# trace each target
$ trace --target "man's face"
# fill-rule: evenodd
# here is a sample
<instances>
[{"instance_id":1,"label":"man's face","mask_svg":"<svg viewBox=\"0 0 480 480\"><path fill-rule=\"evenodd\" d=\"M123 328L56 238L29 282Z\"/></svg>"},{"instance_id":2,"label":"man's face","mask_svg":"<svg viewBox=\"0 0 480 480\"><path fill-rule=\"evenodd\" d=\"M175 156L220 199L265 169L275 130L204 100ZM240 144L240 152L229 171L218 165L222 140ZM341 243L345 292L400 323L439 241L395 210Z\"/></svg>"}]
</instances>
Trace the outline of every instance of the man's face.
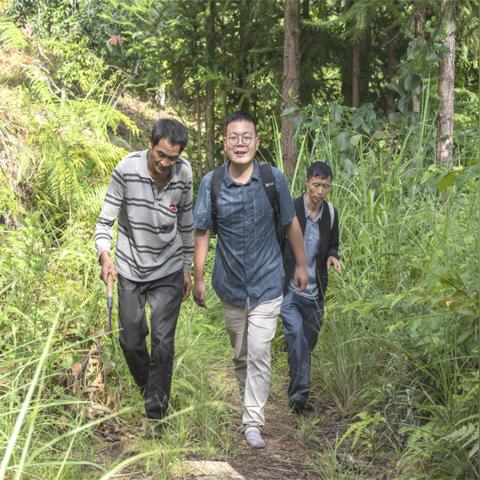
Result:
<instances>
[{"instance_id":1,"label":"man's face","mask_svg":"<svg viewBox=\"0 0 480 480\"><path fill-rule=\"evenodd\" d=\"M259 143L259 138L257 137L254 124L246 120L238 120L228 124L224 140L224 148L227 156L232 163L242 165L250 163L253 159L256 153Z\"/></svg>"},{"instance_id":2,"label":"man's face","mask_svg":"<svg viewBox=\"0 0 480 480\"><path fill-rule=\"evenodd\" d=\"M311 201L315 205L320 205L326 198L331 189L331 176L325 177L315 176L305 180L306 189Z\"/></svg>"},{"instance_id":3,"label":"man's face","mask_svg":"<svg viewBox=\"0 0 480 480\"><path fill-rule=\"evenodd\" d=\"M150 171L155 173L163 177L171 175L170 174L171 169L176 162L181 152L181 148L180 145L172 145L168 139L160 139L156 145L153 145L151 140L149 140L150 153L148 162Z\"/></svg>"}]
</instances>

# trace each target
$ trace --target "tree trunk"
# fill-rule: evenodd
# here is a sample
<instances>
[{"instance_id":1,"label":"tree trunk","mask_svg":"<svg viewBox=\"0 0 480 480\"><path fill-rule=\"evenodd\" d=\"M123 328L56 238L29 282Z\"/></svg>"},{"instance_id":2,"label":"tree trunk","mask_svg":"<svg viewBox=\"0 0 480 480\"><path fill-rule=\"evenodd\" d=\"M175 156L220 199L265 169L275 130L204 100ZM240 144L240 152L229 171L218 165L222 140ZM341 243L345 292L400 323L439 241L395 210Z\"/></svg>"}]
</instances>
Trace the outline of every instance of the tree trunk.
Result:
<instances>
[{"instance_id":1,"label":"tree trunk","mask_svg":"<svg viewBox=\"0 0 480 480\"><path fill-rule=\"evenodd\" d=\"M313 87L315 84L314 76L316 72L312 65L310 54L313 44L315 44L319 41L317 32L313 33L306 27L305 22L311 20L310 5L310 0L302 0L301 9L300 42L300 76L302 80L299 95L299 105L310 105L313 100Z\"/></svg>"},{"instance_id":2,"label":"tree trunk","mask_svg":"<svg viewBox=\"0 0 480 480\"><path fill-rule=\"evenodd\" d=\"M361 60L364 64L368 61L367 57L367 53L369 34L368 30L364 29L360 34L359 37L355 42L352 49L352 107L358 107L360 103L368 94L368 69L365 64L363 70L361 67Z\"/></svg>"},{"instance_id":3,"label":"tree trunk","mask_svg":"<svg viewBox=\"0 0 480 480\"><path fill-rule=\"evenodd\" d=\"M238 103L239 109L248 111L250 107L249 99L247 93L247 88L246 79L249 72L248 63L248 53L250 49L250 42L251 36L248 31L250 6L246 0L240 0L239 11L240 20L239 27L239 34L240 46L239 44L238 83L239 90Z\"/></svg>"},{"instance_id":4,"label":"tree trunk","mask_svg":"<svg viewBox=\"0 0 480 480\"><path fill-rule=\"evenodd\" d=\"M310 0L303 0L302 2L301 13L301 17L304 19L310 19Z\"/></svg>"},{"instance_id":5,"label":"tree trunk","mask_svg":"<svg viewBox=\"0 0 480 480\"><path fill-rule=\"evenodd\" d=\"M358 41L353 45L352 52L352 107L358 107L360 103L360 42Z\"/></svg>"},{"instance_id":6,"label":"tree trunk","mask_svg":"<svg viewBox=\"0 0 480 480\"><path fill-rule=\"evenodd\" d=\"M341 78L341 91L343 98L344 104L348 106L352 105L352 64L351 57L347 54L351 51L349 46L348 49L342 57Z\"/></svg>"},{"instance_id":7,"label":"tree trunk","mask_svg":"<svg viewBox=\"0 0 480 480\"><path fill-rule=\"evenodd\" d=\"M414 25L414 32L415 38L417 42L423 42L425 39L425 35L424 31L425 25L425 8L418 5L418 0L414 0L414 7L418 10L415 16ZM418 115L420 113L421 105L421 89L420 84L413 89L411 95L412 105L412 109L413 113Z\"/></svg>"},{"instance_id":8,"label":"tree trunk","mask_svg":"<svg viewBox=\"0 0 480 480\"><path fill-rule=\"evenodd\" d=\"M446 36L442 42L447 51L441 55L439 71L438 92L440 100L440 106L437 121L437 152L436 150L437 161L447 166L451 166L453 162L453 138L454 92L455 64L455 23L453 11L453 4L452 0L441 0L440 5L441 13L446 25Z\"/></svg>"},{"instance_id":9,"label":"tree trunk","mask_svg":"<svg viewBox=\"0 0 480 480\"><path fill-rule=\"evenodd\" d=\"M213 81L209 80L206 84L205 90L206 94L206 115L205 119L206 141L206 158L207 168L210 170L215 168L215 86ZM216 6L216 0L208 0L208 7L209 11L207 19L206 45L207 55L207 65L208 69L213 71L215 67L215 28Z\"/></svg>"},{"instance_id":10,"label":"tree trunk","mask_svg":"<svg viewBox=\"0 0 480 480\"><path fill-rule=\"evenodd\" d=\"M299 42L300 23L299 14L299 0L284 0L284 50L282 110L296 108L299 91L299 71L300 65ZM296 111L292 111L286 115L282 115L281 126L281 137L282 153L285 172L289 175L293 174L295 168L297 152L296 143L294 136L294 122L296 115Z\"/></svg>"},{"instance_id":11,"label":"tree trunk","mask_svg":"<svg viewBox=\"0 0 480 480\"><path fill-rule=\"evenodd\" d=\"M196 131L197 153L197 175L199 179L203 176L202 151L202 126L201 119L202 121L201 111L200 88L200 82L195 80L195 104L196 126Z\"/></svg>"},{"instance_id":12,"label":"tree trunk","mask_svg":"<svg viewBox=\"0 0 480 480\"><path fill-rule=\"evenodd\" d=\"M202 134L202 119L201 96L201 87L200 82L197 77L194 83L194 100L196 124L196 129L197 165L197 173L198 179L202 178L204 169L203 170L202 147L203 143ZM199 56L198 39L198 15L193 23L193 30L194 34L193 43L193 54L194 58ZM200 74L199 69L197 69L197 76Z\"/></svg>"},{"instance_id":13,"label":"tree trunk","mask_svg":"<svg viewBox=\"0 0 480 480\"><path fill-rule=\"evenodd\" d=\"M397 40L399 33L398 29L392 30L388 44L388 54L387 75L390 82L392 81L396 71L397 66L396 47ZM395 98L394 93L389 89L386 94L386 114L392 113L395 109Z\"/></svg>"}]
</instances>

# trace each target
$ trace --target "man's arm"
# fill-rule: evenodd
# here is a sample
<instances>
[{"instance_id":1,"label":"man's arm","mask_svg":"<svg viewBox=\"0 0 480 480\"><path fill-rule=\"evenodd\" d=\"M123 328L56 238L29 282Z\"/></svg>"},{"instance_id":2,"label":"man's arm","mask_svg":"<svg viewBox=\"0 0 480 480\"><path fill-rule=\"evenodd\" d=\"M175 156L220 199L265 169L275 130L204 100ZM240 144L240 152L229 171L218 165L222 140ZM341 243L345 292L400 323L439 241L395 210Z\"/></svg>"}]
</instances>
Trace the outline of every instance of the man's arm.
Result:
<instances>
[{"instance_id":1,"label":"man's arm","mask_svg":"<svg viewBox=\"0 0 480 480\"><path fill-rule=\"evenodd\" d=\"M185 300L189 295L192 288L190 273L193 257L194 243L193 230L193 203L191 170L189 167L189 174L187 183L184 188L182 193L178 207L178 215L177 220L178 224L178 228L182 241L184 256L184 264L183 268L184 272L184 286L183 299Z\"/></svg>"},{"instance_id":2,"label":"man's arm","mask_svg":"<svg viewBox=\"0 0 480 480\"><path fill-rule=\"evenodd\" d=\"M211 210L211 193L210 191L213 172L209 172L201 181L196 201L194 213L194 226L195 230L194 237L194 281L192 290L194 301L200 306L207 308L205 303L206 287L204 276L204 271L208 253L210 233L212 227Z\"/></svg>"},{"instance_id":3,"label":"man's arm","mask_svg":"<svg viewBox=\"0 0 480 480\"><path fill-rule=\"evenodd\" d=\"M291 220L293 221L286 226L287 234L296 262L296 266L294 274L294 279L297 287L301 292L306 288L308 281L308 275L304 247L304 240L300 225L296 216Z\"/></svg>"},{"instance_id":4,"label":"man's arm","mask_svg":"<svg viewBox=\"0 0 480 480\"><path fill-rule=\"evenodd\" d=\"M204 278L204 271L207 258L209 245L210 231L208 230L195 230L194 266L194 280L192 294L196 304L207 309L207 305L205 304L206 286Z\"/></svg>"},{"instance_id":5,"label":"man's arm","mask_svg":"<svg viewBox=\"0 0 480 480\"><path fill-rule=\"evenodd\" d=\"M338 250L339 250L339 233L338 216L338 212L335 208L335 216L331 231L330 233L329 248L327 255L327 270L333 267L336 271L340 273L342 269L342 263L340 262Z\"/></svg>"},{"instance_id":6,"label":"man's arm","mask_svg":"<svg viewBox=\"0 0 480 480\"><path fill-rule=\"evenodd\" d=\"M96 225L95 234L95 240L97 253L101 267L100 278L106 283L109 275L116 279L117 273L113 261L110 256L110 252L113 235L114 224L120 210L124 198L125 190L125 183L120 173L115 169L112 175L105 197L103 207Z\"/></svg>"}]
</instances>

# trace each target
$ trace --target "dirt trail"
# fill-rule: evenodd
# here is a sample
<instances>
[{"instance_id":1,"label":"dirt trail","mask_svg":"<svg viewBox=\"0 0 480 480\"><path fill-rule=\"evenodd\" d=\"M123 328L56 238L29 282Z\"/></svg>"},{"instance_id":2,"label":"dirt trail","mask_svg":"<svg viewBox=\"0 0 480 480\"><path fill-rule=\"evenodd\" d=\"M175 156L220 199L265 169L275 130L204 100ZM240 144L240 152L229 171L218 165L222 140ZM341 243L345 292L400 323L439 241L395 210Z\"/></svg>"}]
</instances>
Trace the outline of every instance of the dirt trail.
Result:
<instances>
[{"instance_id":1,"label":"dirt trail","mask_svg":"<svg viewBox=\"0 0 480 480\"><path fill-rule=\"evenodd\" d=\"M335 465L334 474L330 468L323 475L321 464L329 454L334 455L333 450L336 443L351 423L337 409L328 406L328 402L314 391L311 399L315 409L300 417L289 410L286 399L286 377L275 375L274 383L266 411L266 425L263 433L267 444L266 449L253 449L246 444L241 427L242 412L233 368L223 363L212 370L210 377L212 391L223 390L222 398L230 412L231 422L229 435L234 446L227 455L223 454L208 458L209 461L226 462L247 480L326 480L354 478L388 480L394 478L395 464L394 456L389 458L354 458L349 450L350 438L331 460ZM147 420L142 417L138 425L128 425L115 419L100 424L97 428L98 439L103 438L95 447L98 457L112 466L140 452L135 440L146 436L146 432L151 430ZM97 381L100 375L101 354L92 348L87 366L83 370L86 377L82 383L88 384L88 377ZM129 480L153 480L157 477L146 474L141 460L121 471L122 478ZM177 474L170 480L229 480L233 477ZM97 412L95 408L102 405L91 401L87 414L94 416L104 413L102 409ZM197 454L187 455L183 458L198 461L206 460Z\"/></svg>"},{"instance_id":2,"label":"dirt trail","mask_svg":"<svg viewBox=\"0 0 480 480\"><path fill-rule=\"evenodd\" d=\"M315 411L306 413L303 419L291 412L287 406L286 399L276 400L275 395L271 395L266 408L266 424L263 434L267 444L265 449L253 449L246 444L243 433L240 428L242 414L239 399L239 393L235 380L233 368L229 368L218 371L214 374L221 379L221 383L228 388L227 400L232 416L232 437L236 447L231 455L217 460L226 461L247 480L325 480L314 466L315 458L322 449L322 444L334 443L337 432L337 423L335 419L335 413L324 408L322 413L321 401L315 400ZM286 393L286 384L280 390ZM304 434L302 439L302 430Z\"/></svg>"},{"instance_id":3,"label":"dirt trail","mask_svg":"<svg viewBox=\"0 0 480 480\"><path fill-rule=\"evenodd\" d=\"M282 480L287 479L296 480L304 479L313 480L322 479L319 475L314 473L313 465L317 448L312 441L307 443L299 439L298 426L298 417L290 413L286 407L275 402L270 402L266 411L266 426L263 434L268 446L264 449L253 449L246 445L242 432L235 432L235 438L239 448L235 455L227 460L231 465L248 480Z\"/></svg>"},{"instance_id":4,"label":"dirt trail","mask_svg":"<svg viewBox=\"0 0 480 480\"><path fill-rule=\"evenodd\" d=\"M303 423L298 416L290 412L285 401L270 399L266 409L266 426L263 434L268 446L263 449L253 449L247 445L240 427L242 414L233 369L222 367L212 373L215 383L221 383L227 391L225 400L232 416L231 431L234 447L231 454L209 458L210 461L227 462L246 480L325 480L314 466L315 456L323 450L322 444L333 443L337 432L337 425L331 412L327 411L322 412L317 407L315 412L306 413ZM113 465L139 452L130 450L133 437L146 435L141 426L131 427L123 426L122 431L115 431L108 423L96 431L106 440L100 447L98 452L104 459L108 458ZM156 477L144 474L141 461L122 471L122 478L130 480L152 480ZM198 476L185 474L173 476L171 480L216 480L223 477ZM197 455L186 455L187 460L204 460ZM302 439L302 422L305 434ZM318 420L326 415L325 420Z\"/></svg>"}]
</instances>

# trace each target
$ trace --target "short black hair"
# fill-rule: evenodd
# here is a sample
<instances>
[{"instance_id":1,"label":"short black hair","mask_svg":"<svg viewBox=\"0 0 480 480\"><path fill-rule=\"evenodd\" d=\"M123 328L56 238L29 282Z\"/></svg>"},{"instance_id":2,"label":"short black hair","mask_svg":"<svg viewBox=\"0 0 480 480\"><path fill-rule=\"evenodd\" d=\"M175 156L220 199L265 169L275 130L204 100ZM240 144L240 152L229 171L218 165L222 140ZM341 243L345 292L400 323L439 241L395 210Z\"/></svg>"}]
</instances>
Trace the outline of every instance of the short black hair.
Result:
<instances>
[{"instance_id":1,"label":"short black hair","mask_svg":"<svg viewBox=\"0 0 480 480\"><path fill-rule=\"evenodd\" d=\"M166 139L173 145L180 145L180 152L183 151L188 141L188 130L183 124L176 120L171 118L161 118L153 126L150 138L152 145L157 145L160 140Z\"/></svg>"},{"instance_id":2,"label":"short black hair","mask_svg":"<svg viewBox=\"0 0 480 480\"><path fill-rule=\"evenodd\" d=\"M322 161L317 161L310 165L307 171L307 179L314 177L326 178L329 177L333 180L333 174L330 166L326 163Z\"/></svg>"},{"instance_id":3,"label":"short black hair","mask_svg":"<svg viewBox=\"0 0 480 480\"><path fill-rule=\"evenodd\" d=\"M257 123L253 115L248 112L244 111L235 111L227 116L224 120L223 130L223 134L226 135L227 127L229 124L238 121L245 121L249 122L253 124L256 132Z\"/></svg>"}]
</instances>

